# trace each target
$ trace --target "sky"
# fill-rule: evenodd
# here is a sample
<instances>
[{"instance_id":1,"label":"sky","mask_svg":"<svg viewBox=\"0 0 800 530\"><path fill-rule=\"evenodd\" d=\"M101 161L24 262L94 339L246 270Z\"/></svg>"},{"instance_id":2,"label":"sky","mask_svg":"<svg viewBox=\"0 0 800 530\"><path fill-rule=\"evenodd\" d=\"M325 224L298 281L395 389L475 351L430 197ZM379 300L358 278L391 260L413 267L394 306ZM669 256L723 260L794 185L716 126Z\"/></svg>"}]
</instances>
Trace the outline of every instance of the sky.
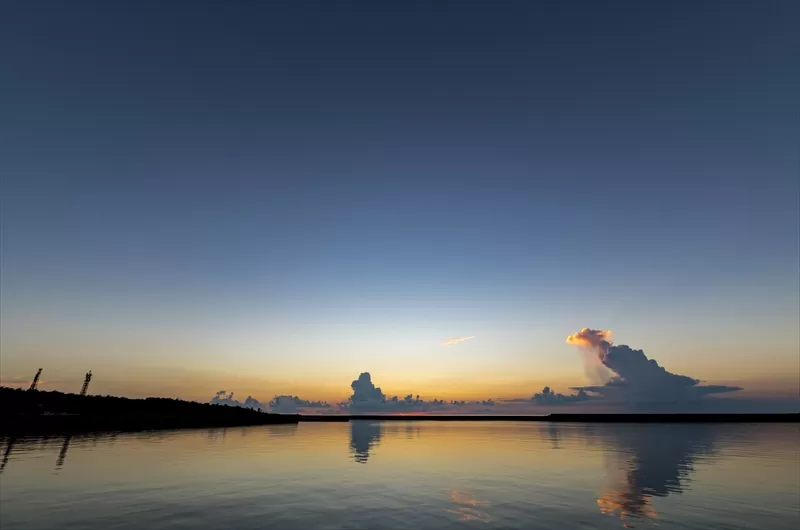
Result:
<instances>
[{"instance_id":1,"label":"sky","mask_svg":"<svg viewBox=\"0 0 800 530\"><path fill-rule=\"evenodd\" d=\"M264 399L285 392L308 399L344 400L358 374L367 371L387 395L412 393L443 399L529 397L547 384L560 391L589 382L580 354L564 338L584 327L613 330L616 341L642 350L669 370L715 384L739 384L747 396L800 393L800 264L798 246L800 111L800 3L785 1L598 2L588 1L185 2L13 1L1 6L0 159L2 233L0 381L23 386L41 366L43 388L77 391L87 370L94 371L93 392L132 396L161 395L205 400L221 389Z\"/></svg>"}]
</instances>

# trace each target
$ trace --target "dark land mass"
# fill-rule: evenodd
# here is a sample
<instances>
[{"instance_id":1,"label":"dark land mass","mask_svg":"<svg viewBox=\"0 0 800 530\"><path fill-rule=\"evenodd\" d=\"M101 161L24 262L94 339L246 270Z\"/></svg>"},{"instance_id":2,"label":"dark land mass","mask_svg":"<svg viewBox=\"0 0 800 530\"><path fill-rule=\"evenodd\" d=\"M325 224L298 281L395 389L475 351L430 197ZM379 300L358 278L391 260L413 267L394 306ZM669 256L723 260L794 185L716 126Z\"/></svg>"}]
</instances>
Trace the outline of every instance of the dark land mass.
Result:
<instances>
[{"instance_id":1,"label":"dark land mass","mask_svg":"<svg viewBox=\"0 0 800 530\"><path fill-rule=\"evenodd\" d=\"M588 414L572 413L559 413L535 416L527 415L418 415L413 414L403 415L383 415L379 414L363 415L321 415L315 416L299 415L300 421L335 422L344 422L354 420L387 421L510 421L600 423L795 423L800 422L800 413L721 413L717 414L699 413L681 413L677 414L661 413L648 414L644 413L623 414L609 413Z\"/></svg>"},{"instance_id":2,"label":"dark land mass","mask_svg":"<svg viewBox=\"0 0 800 530\"><path fill-rule=\"evenodd\" d=\"M29 391L0 387L0 434L39 434L69 432L112 431L132 431L158 429L197 428L296 423L300 420L298 415L270 414L246 408L206 404L166 398L135 399L107 396L83 396L52 391Z\"/></svg>"}]
</instances>

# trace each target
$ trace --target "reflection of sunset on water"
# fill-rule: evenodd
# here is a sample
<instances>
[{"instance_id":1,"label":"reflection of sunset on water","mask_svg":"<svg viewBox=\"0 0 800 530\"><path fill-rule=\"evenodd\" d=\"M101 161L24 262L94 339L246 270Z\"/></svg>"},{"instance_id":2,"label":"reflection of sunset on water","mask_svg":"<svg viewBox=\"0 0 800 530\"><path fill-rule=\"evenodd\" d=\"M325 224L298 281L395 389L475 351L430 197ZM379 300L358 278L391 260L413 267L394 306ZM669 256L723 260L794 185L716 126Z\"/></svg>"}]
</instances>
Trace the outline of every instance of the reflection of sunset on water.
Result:
<instances>
[{"instance_id":1,"label":"reflection of sunset on water","mask_svg":"<svg viewBox=\"0 0 800 530\"><path fill-rule=\"evenodd\" d=\"M635 456L626 452L612 452L605 455L609 486L597 497L597 505L601 514L617 517L623 521L625 527L631 527L629 519L657 519L657 512L652 503L652 496L646 493L637 474L642 473Z\"/></svg>"},{"instance_id":2,"label":"reflection of sunset on water","mask_svg":"<svg viewBox=\"0 0 800 530\"><path fill-rule=\"evenodd\" d=\"M630 519L657 519L659 514L653 504L653 498L682 494L691 481L695 466L695 462L713 453L714 438L713 431L707 426L689 426L672 426L617 426L607 431L607 441L611 444L606 454L606 463L609 487L598 497L597 502L600 513L619 517L630 528Z\"/></svg>"},{"instance_id":3,"label":"reflection of sunset on water","mask_svg":"<svg viewBox=\"0 0 800 530\"><path fill-rule=\"evenodd\" d=\"M490 527L518 530L533 528L594 528L653 527L692 530L713 528L791 530L796 526L799 467L797 425L760 425L758 429L737 425L597 425L509 422L431 422L362 420L345 423L308 423L242 428L167 431L72 437L66 450L65 437L41 439L0 439L2 528L84 528L82 522L97 513L97 505L83 501L100 497L108 508L102 515L109 524L95 529L137 530L144 525L129 518L145 502L157 507L194 498L210 528L260 528L267 519L277 528L409 528L427 530ZM62 509L25 511L16 508L19 491L27 495L54 495L71 503L68 513ZM126 490L142 482L156 486L142 499L106 493ZM144 516L150 527L165 526L156 516Z\"/></svg>"},{"instance_id":4,"label":"reflection of sunset on water","mask_svg":"<svg viewBox=\"0 0 800 530\"><path fill-rule=\"evenodd\" d=\"M491 504L487 501L475 499L473 495L464 491L452 490L450 493L450 500L455 504L462 505L454 509L445 510L451 513L458 515L460 521L472 521L489 522L491 519L490 515L475 508L480 507L487 507Z\"/></svg>"},{"instance_id":5,"label":"reflection of sunset on water","mask_svg":"<svg viewBox=\"0 0 800 530\"><path fill-rule=\"evenodd\" d=\"M649 496L637 494L636 492L624 491L609 491L597 499L597 504L601 513L616 516L623 520L623 521L631 517L636 517L654 519L658 517L656 511L653 507Z\"/></svg>"},{"instance_id":6,"label":"reflection of sunset on water","mask_svg":"<svg viewBox=\"0 0 800 530\"><path fill-rule=\"evenodd\" d=\"M467 492L454 490L451 493L451 501L457 504L467 505L475 507L484 507L489 506L490 502L474 499L472 495Z\"/></svg>"}]
</instances>

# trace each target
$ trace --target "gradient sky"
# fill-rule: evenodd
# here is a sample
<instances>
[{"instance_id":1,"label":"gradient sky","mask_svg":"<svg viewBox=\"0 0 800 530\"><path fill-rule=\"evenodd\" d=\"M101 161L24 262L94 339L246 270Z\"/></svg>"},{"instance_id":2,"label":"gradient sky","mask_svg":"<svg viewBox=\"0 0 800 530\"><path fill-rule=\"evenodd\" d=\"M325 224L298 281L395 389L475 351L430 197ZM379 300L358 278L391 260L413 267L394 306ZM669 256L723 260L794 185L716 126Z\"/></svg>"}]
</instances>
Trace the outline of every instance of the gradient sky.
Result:
<instances>
[{"instance_id":1,"label":"gradient sky","mask_svg":"<svg viewBox=\"0 0 800 530\"><path fill-rule=\"evenodd\" d=\"M787 1L557 2L531 1L483 2L246 2L51 2L18 0L2 3L0 41L0 177L2 181L2 382L27 381L43 366L44 387L78 391L85 371L93 369L95 393L210 398L219 388L263 398L286 391L310 399L348 397L350 382L365 370L389 394L417 393L431 397L527 397L546 383L559 389L586 381L580 356L563 338L585 326L612 329L618 341L642 349L670 370L712 382L739 383L751 392L797 392L800 367L798 224L800 117L800 2ZM476 338L447 347L440 341L465 335Z\"/></svg>"}]
</instances>

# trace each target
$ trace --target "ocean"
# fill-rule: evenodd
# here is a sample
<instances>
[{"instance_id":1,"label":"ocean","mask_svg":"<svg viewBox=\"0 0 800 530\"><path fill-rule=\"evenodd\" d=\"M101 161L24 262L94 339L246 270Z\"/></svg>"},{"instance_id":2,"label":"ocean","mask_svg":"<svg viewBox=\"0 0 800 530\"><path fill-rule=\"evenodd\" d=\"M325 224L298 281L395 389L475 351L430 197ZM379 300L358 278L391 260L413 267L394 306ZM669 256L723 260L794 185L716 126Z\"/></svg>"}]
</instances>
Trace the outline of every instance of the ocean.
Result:
<instances>
[{"instance_id":1,"label":"ocean","mask_svg":"<svg viewBox=\"0 0 800 530\"><path fill-rule=\"evenodd\" d=\"M0 440L0 529L34 529L137 530L144 529L451 529L484 528L523 529L627 528L696 529L793 529L800 525L800 433L797 424L661 424L657 425L500 422L355 421L348 423L307 423L254 427L6 439Z\"/></svg>"}]
</instances>

